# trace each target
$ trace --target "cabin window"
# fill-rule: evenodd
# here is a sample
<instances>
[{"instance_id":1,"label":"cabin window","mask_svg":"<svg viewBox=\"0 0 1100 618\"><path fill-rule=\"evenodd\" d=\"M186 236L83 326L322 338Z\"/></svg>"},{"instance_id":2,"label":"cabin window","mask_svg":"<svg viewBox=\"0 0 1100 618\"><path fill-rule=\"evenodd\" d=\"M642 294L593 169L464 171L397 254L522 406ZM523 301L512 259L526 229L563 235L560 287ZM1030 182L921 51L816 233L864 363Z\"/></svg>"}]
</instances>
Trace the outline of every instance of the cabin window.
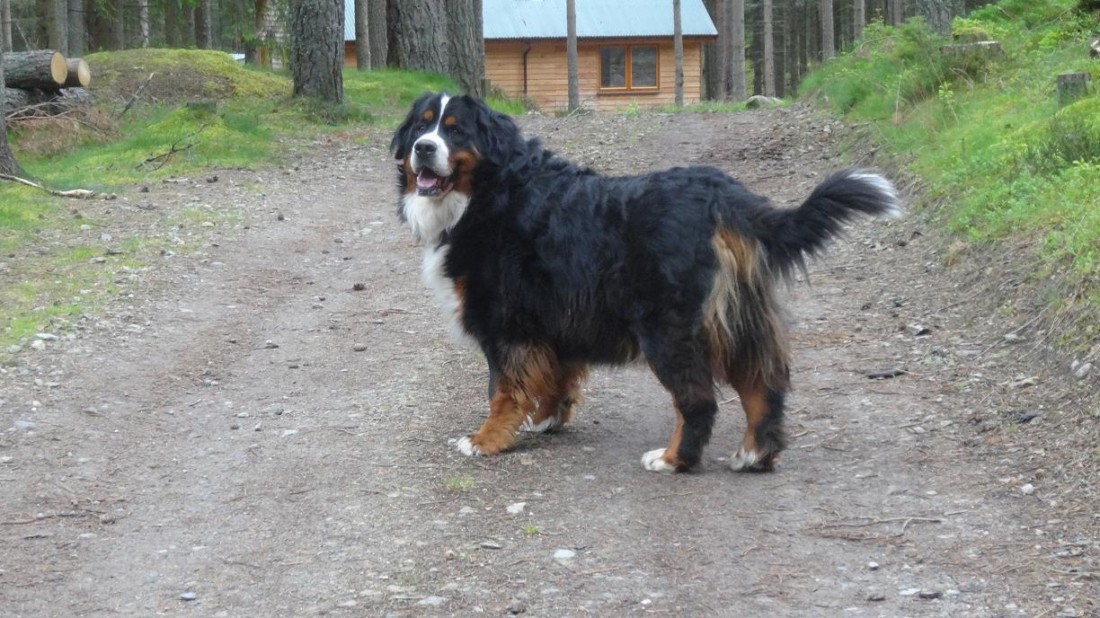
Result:
<instances>
[{"instance_id":1,"label":"cabin window","mask_svg":"<svg viewBox=\"0 0 1100 618\"><path fill-rule=\"evenodd\" d=\"M605 46L600 48L600 90L636 90L655 89L659 87L658 72L658 51L656 46L635 45L637 46Z\"/></svg>"}]
</instances>

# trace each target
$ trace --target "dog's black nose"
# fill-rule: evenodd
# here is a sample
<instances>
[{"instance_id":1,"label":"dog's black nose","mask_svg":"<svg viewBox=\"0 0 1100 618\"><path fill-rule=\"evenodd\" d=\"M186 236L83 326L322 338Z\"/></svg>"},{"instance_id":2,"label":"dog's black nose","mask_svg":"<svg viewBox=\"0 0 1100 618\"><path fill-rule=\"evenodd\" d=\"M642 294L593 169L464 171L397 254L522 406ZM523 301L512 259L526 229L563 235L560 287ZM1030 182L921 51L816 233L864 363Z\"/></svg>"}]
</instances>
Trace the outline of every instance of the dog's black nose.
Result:
<instances>
[{"instance_id":1,"label":"dog's black nose","mask_svg":"<svg viewBox=\"0 0 1100 618\"><path fill-rule=\"evenodd\" d=\"M437 146L434 142L425 140L415 143L414 150L417 155L421 157L428 157L435 153L437 149Z\"/></svg>"}]
</instances>

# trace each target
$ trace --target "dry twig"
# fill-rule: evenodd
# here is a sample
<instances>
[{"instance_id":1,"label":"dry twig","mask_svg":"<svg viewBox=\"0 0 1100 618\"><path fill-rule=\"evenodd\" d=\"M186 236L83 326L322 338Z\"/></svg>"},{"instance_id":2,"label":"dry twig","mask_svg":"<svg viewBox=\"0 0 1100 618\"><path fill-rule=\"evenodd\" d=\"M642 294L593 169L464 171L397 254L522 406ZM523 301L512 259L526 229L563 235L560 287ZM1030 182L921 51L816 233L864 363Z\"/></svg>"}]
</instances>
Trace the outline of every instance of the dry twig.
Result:
<instances>
[{"instance_id":1,"label":"dry twig","mask_svg":"<svg viewBox=\"0 0 1100 618\"><path fill-rule=\"evenodd\" d=\"M42 190L53 196L80 199L89 199L98 195L94 191L83 189L79 189L60 191L51 189L27 179L16 176L4 174L0 174L0 179L7 180Z\"/></svg>"}]
</instances>

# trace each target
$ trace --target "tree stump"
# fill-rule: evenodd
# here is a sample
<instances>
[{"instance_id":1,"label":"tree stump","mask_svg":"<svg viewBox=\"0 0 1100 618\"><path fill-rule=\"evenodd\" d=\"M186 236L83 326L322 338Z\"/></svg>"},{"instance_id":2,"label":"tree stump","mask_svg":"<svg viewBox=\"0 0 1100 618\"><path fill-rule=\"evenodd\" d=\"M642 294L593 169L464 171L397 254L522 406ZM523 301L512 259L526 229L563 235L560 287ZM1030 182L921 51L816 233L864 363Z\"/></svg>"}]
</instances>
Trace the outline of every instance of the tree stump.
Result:
<instances>
[{"instance_id":1,"label":"tree stump","mask_svg":"<svg viewBox=\"0 0 1100 618\"><path fill-rule=\"evenodd\" d=\"M67 61L67 77L62 87L71 88L85 88L90 84L91 76L89 65L81 58L69 58Z\"/></svg>"},{"instance_id":2,"label":"tree stump","mask_svg":"<svg viewBox=\"0 0 1100 618\"><path fill-rule=\"evenodd\" d=\"M1091 77L1089 73L1081 72L1058 74L1056 81L1056 90L1058 106L1063 107L1087 95Z\"/></svg>"},{"instance_id":3,"label":"tree stump","mask_svg":"<svg viewBox=\"0 0 1100 618\"><path fill-rule=\"evenodd\" d=\"M30 89L39 88L56 90L64 84L68 75L68 69L66 61L63 55L53 50L37 50L25 52L8 52L3 55L3 71L7 87Z\"/></svg>"}]
</instances>

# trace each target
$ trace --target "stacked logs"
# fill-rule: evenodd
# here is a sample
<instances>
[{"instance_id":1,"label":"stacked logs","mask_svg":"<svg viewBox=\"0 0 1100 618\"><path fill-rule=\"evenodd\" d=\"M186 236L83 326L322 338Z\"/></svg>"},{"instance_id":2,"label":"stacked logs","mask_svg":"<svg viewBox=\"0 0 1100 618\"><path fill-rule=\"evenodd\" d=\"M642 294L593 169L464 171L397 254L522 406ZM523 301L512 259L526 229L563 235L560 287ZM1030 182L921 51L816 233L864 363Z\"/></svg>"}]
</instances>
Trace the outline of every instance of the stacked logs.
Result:
<instances>
[{"instance_id":1,"label":"stacked logs","mask_svg":"<svg viewBox=\"0 0 1100 618\"><path fill-rule=\"evenodd\" d=\"M53 50L35 50L23 52L7 52L3 55L4 93L4 114L9 117L56 115L90 103L91 98L86 89L91 80L91 74L87 63L81 58L66 59L61 53Z\"/></svg>"}]
</instances>

